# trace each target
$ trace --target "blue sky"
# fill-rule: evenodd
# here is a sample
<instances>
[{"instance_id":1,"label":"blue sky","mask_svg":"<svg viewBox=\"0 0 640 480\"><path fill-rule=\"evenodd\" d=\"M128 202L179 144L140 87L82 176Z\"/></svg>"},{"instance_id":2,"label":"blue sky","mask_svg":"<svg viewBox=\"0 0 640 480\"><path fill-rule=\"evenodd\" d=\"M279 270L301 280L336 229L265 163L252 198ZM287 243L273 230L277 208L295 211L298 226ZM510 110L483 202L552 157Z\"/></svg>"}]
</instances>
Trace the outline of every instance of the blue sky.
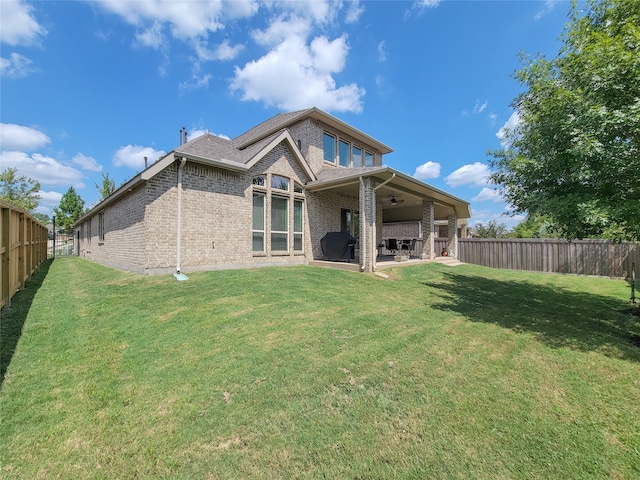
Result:
<instances>
[{"instance_id":1,"label":"blue sky","mask_svg":"<svg viewBox=\"0 0 640 480\"><path fill-rule=\"evenodd\" d=\"M489 171L487 150L500 148L499 129L518 119L510 105L522 87L510 75L521 66L518 52L556 57L570 5L569 1L464 1L442 0L402 1L242 1L118 0L33 2L0 0L0 169L11 167L41 183L41 213L49 214L71 185L90 207L100 198L96 186L107 172L119 186L144 168L144 155L152 161L179 145L179 130L185 126L191 138L206 131L232 138L278 113L317 106L395 149L385 157L385 164L471 202L473 215L470 225L495 219L513 227L521 218L503 217L506 205L486 182Z\"/></svg>"}]
</instances>

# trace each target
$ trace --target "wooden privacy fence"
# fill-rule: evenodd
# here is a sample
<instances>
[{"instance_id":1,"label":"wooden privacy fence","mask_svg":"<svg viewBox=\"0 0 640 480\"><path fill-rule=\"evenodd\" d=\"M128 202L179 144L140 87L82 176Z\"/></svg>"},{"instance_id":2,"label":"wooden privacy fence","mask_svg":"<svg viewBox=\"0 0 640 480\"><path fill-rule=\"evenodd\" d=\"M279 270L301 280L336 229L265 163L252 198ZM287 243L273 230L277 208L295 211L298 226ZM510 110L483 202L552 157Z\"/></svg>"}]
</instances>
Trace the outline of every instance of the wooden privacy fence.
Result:
<instances>
[{"instance_id":1,"label":"wooden privacy fence","mask_svg":"<svg viewBox=\"0 0 640 480\"><path fill-rule=\"evenodd\" d=\"M0 221L0 240L1 270L0 281L1 299L0 308L10 305L11 298L19 290L35 271L47 258L47 248L48 230L25 211L4 202L0 201L1 216Z\"/></svg>"},{"instance_id":2,"label":"wooden privacy fence","mask_svg":"<svg viewBox=\"0 0 640 480\"><path fill-rule=\"evenodd\" d=\"M631 278L632 269L635 268L636 278L640 275L640 245L635 243L617 243L605 240L580 240L570 241L555 239L459 239L458 244L458 259L463 262L503 269L508 269L610 277L627 279Z\"/></svg>"}]
</instances>

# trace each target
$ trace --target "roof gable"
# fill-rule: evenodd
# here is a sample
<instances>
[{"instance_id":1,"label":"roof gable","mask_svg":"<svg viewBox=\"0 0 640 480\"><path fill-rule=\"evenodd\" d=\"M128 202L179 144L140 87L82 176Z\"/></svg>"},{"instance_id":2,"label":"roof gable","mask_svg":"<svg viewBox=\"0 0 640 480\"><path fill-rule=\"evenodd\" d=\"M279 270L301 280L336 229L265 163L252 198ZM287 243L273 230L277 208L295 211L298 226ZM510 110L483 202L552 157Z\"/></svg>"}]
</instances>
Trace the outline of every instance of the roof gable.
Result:
<instances>
[{"instance_id":1,"label":"roof gable","mask_svg":"<svg viewBox=\"0 0 640 480\"><path fill-rule=\"evenodd\" d=\"M352 126L315 107L309 109L286 113L280 113L232 140L238 149L243 149L264 138L271 135L276 132L293 124L309 118L322 122L376 149L382 154L391 153L393 149Z\"/></svg>"},{"instance_id":2,"label":"roof gable","mask_svg":"<svg viewBox=\"0 0 640 480\"><path fill-rule=\"evenodd\" d=\"M308 110L300 110L292 112L278 114L272 118L268 119L235 138L232 142L240 149L244 148L259 140L271 135L275 132L281 130L287 126L295 122L299 117L303 117Z\"/></svg>"}]
</instances>

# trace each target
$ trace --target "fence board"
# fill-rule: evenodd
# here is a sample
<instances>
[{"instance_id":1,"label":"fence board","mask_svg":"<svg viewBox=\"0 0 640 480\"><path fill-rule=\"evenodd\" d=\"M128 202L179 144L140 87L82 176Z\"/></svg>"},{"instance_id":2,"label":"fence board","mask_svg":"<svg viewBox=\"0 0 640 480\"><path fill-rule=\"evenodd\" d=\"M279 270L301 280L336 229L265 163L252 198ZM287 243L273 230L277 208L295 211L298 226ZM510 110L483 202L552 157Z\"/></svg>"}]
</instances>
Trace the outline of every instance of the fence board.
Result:
<instances>
[{"instance_id":1,"label":"fence board","mask_svg":"<svg viewBox=\"0 0 640 480\"><path fill-rule=\"evenodd\" d=\"M0 289L1 295L0 308L10 305L11 298L19 290L46 258L46 245L48 232L46 227L42 225L25 211L0 201L0 253L1 257L0 280Z\"/></svg>"},{"instance_id":2,"label":"fence board","mask_svg":"<svg viewBox=\"0 0 640 480\"><path fill-rule=\"evenodd\" d=\"M620 278L629 278L635 265L636 277L640 277L640 245L635 243L618 243L605 240L581 240L569 241L557 239L466 239L459 239L459 259L463 262L482 265L495 268L547 272ZM436 240L437 248L442 248Z\"/></svg>"}]
</instances>

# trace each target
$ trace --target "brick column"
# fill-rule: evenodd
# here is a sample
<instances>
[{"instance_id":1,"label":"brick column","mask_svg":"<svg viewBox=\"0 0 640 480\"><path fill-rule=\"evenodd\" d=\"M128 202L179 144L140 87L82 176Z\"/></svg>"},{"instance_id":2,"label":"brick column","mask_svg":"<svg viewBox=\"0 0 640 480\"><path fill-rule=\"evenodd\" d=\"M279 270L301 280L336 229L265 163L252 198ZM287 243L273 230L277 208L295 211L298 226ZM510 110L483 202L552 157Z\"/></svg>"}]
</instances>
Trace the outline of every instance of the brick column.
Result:
<instances>
[{"instance_id":1,"label":"brick column","mask_svg":"<svg viewBox=\"0 0 640 480\"><path fill-rule=\"evenodd\" d=\"M435 258L436 254L434 250L435 231L434 216L434 207L433 202L425 200L422 201L423 225L423 249L421 257L423 259L431 259Z\"/></svg>"},{"instance_id":2,"label":"brick column","mask_svg":"<svg viewBox=\"0 0 640 480\"><path fill-rule=\"evenodd\" d=\"M456 258L458 257L457 240L458 240L457 229L457 217L455 214L456 213L448 215L448 250L449 256Z\"/></svg>"},{"instance_id":3,"label":"brick column","mask_svg":"<svg viewBox=\"0 0 640 480\"><path fill-rule=\"evenodd\" d=\"M374 243L374 233L373 228L374 222L373 213L374 183L371 178L363 178L363 185L360 190L360 265L364 265L364 272L373 272L373 257L376 246Z\"/></svg>"}]
</instances>

